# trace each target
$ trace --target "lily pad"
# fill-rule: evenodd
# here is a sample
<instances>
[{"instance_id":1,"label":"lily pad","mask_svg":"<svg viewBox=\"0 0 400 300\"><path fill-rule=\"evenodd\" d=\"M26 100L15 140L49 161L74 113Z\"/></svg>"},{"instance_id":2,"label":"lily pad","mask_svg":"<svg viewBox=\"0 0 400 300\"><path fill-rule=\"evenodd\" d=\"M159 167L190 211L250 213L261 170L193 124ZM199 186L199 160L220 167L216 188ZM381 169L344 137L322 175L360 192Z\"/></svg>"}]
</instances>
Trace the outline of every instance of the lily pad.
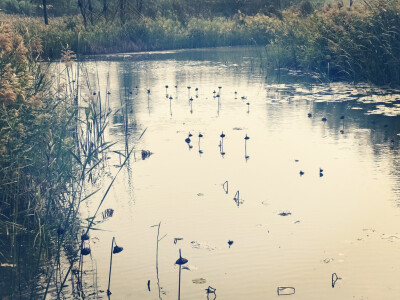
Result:
<instances>
[{"instance_id":1,"label":"lily pad","mask_svg":"<svg viewBox=\"0 0 400 300\"><path fill-rule=\"evenodd\" d=\"M202 278L197 278L195 279L194 279L191 281L195 284L205 284L207 282L206 279Z\"/></svg>"},{"instance_id":2,"label":"lily pad","mask_svg":"<svg viewBox=\"0 0 400 300\"><path fill-rule=\"evenodd\" d=\"M278 286L277 291L278 296L285 295L291 295L295 294L295 288L293 287L279 287Z\"/></svg>"},{"instance_id":3,"label":"lily pad","mask_svg":"<svg viewBox=\"0 0 400 300\"><path fill-rule=\"evenodd\" d=\"M287 216L291 215L291 212L285 211L287 212L282 212L277 215L283 216Z\"/></svg>"},{"instance_id":4,"label":"lily pad","mask_svg":"<svg viewBox=\"0 0 400 300\"><path fill-rule=\"evenodd\" d=\"M213 247L207 244L202 242L192 241L191 244L192 248L198 249L201 250L206 250L211 251L215 250L215 247Z\"/></svg>"}]
</instances>

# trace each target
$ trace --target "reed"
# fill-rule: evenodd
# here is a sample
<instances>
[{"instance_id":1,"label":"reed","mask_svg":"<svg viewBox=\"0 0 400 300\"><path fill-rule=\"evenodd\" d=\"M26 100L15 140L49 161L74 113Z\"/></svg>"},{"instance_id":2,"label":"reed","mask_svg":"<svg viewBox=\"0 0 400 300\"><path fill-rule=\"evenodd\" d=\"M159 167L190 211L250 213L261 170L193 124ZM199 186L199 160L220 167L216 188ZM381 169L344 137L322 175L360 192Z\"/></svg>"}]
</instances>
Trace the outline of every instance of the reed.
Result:
<instances>
[{"instance_id":1,"label":"reed","mask_svg":"<svg viewBox=\"0 0 400 300\"><path fill-rule=\"evenodd\" d=\"M104 165L105 158L113 145L105 141L104 136L110 113L107 99L102 99L95 84L90 82L84 64L75 62L75 54L68 48L63 48L61 63L46 64L38 61L43 48L39 40L22 36L17 29L2 23L0 29L0 171L0 234L2 238L0 245L0 262L11 267L0 269L0 296L23 299L44 296L52 289L60 296L69 273L78 262L82 266L82 255L78 255L82 247L78 234L83 229L89 232L97 212L86 226L80 219L80 205L99 191L86 192ZM81 99L81 88L90 94L86 99ZM82 284L82 277L78 275L78 286ZM107 193L107 191L100 202L99 209ZM52 78L45 74L55 74Z\"/></svg>"},{"instance_id":2,"label":"reed","mask_svg":"<svg viewBox=\"0 0 400 300\"><path fill-rule=\"evenodd\" d=\"M392 0L387 1L377 0L365 1L351 7L344 7L342 3L329 4L305 15L298 9L294 8L284 11L282 19L276 26L276 44L288 50L283 55L285 61L284 66L320 73L322 79L332 80L366 81L380 85L389 84L396 85L400 84L400 62L398 58L400 54L400 21L398 17L400 10L400 2ZM276 59L283 57L278 54Z\"/></svg>"},{"instance_id":3,"label":"reed","mask_svg":"<svg viewBox=\"0 0 400 300\"><path fill-rule=\"evenodd\" d=\"M246 45L265 45L270 39L269 28L274 19L270 17L260 14L251 17L240 13L231 18L219 17L208 18L200 17L189 17L185 23L173 18L159 17L152 18L146 17L130 19L123 23L100 20L93 25L84 26L79 17L65 17L53 18L50 26L45 26L40 18L25 17L1 14L2 20L13 25L18 32L23 36L25 40L37 39L42 41L43 57L58 58L66 45L77 54L98 54L122 52L189 48Z\"/></svg>"}]
</instances>

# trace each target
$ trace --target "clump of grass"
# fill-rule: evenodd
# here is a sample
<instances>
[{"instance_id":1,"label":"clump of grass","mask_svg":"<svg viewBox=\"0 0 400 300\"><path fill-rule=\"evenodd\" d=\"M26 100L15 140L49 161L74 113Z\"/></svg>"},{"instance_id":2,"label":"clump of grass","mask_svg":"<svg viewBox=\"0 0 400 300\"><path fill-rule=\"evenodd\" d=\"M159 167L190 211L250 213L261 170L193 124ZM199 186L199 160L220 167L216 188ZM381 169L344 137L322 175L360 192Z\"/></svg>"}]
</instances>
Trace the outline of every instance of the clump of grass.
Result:
<instances>
[{"instance_id":1,"label":"clump of grass","mask_svg":"<svg viewBox=\"0 0 400 300\"><path fill-rule=\"evenodd\" d=\"M111 22L101 18L85 26L80 17L66 17L52 18L51 26L45 26L40 18L31 18L1 14L2 20L12 24L25 40L41 45L44 57L57 58L67 44L76 54L98 54L133 51L154 50L243 45L268 45L266 65L278 70L282 67L298 68L307 71L317 72L327 80L342 79L356 81L365 80L377 84L400 84L400 63L399 59L400 45L399 19L400 5L397 0L376 0L360 2L351 7L341 1L332 1L322 7L318 1L305 0L284 10L280 10L270 15L259 13L255 15L245 15L239 11L230 17L185 15L182 19L172 15L139 16L121 21L117 19Z\"/></svg>"},{"instance_id":2,"label":"clump of grass","mask_svg":"<svg viewBox=\"0 0 400 300\"><path fill-rule=\"evenodd\" d=\"M355 81L365 80L377 84L400 84L400 30L400 20L398 16L400 12L400 2L393 0L386 1L380 0L373 0L349 7L344 7L342 2L333 5L326 5L316 10L312 13L305 14L293 8L284 12L282 21L276 28L276 38L282 47L288 49L285 57L291 59L287 62L287 66L309 70L324 74L326 79L343 79Z\"/></svg>"},{"instance_id":3,"label":"clump of grass","mask_svg":"<svg viewBox=\"0 0 400 300\"><path fill-rule=\"evenodd\" d=\"M61 270L61 253L65 253L72 266L76 262L79 246L76 236L83 228L79 219L79 205L93 194L85 195L85 185L94 181L93 173L100 169L107 151L112 145L104 141L104 133L110 111L99 95L90 97L84 101L79 98L79 89L84 85L80 81L86 70L81 64L74 62L75 54L68 48L63 48L61 64L49 65L38 61L43 48L36 35L22 36L16 28L4 23L0 25L0 183L0 234L3 238L0 244L0 262L13 267L0 269L0 295L22 298L34 297L38 291L36 287L41 284L40 293L47 293L50 285L60 292L65 282ZM88 81L86 90L93 92ZM52 78L48 74L56 74Z\"/></svg>"},{"instance_id":4,"label":"clump of grass","mask_svg":"<svg viewBox=\"0 0 400 300\"><path fill-rule=\"evenodd\" d=\"M1 260L16 266L11 271L11 281L1 281L8 284L0 289L4 291L15 291L17 286L24 286L35 280L33 272L24 273L22 259L24 248L20 246L25 243L21 237L29 235L33 236L30 241L37 245L51 244L48 233L52 229L47 220L60 218L59 208L67 204L64 195L68 193L68 185L73 177L73 171L70 152L73 146L70 138L69 127L70 121L68 117L73 113L68 103L60 99L52 99L49 91L49 81L43 69L47 66L34 63L41 50L41 46L39 41L33 39L26 43L21 35L15 32L11 26L3 24L0 27L0 145L0 234L6 238L0 246Z\"/></svg>"},{"instance_id":5,"label":"clump of grass","mask_svg":"<svg viewBox=\"0 0 400 300\"><path fill-rule=\"evenodd\" d=\"M98 54L133 51L154 50L242 45L264 45L270 40L269 30L275 19L261 14L249 16L239 13L230 18L220 17L207 18L203 17L188 17L184 23L176 19L158 16L153 18L147 17L128 19L124 23L116 22L109 22L100 19L92 25L88 24L86 28L79 17L66 17L52 18L51 26L45 26L40 18L2 15L3 20L13 24L17 31L27 40L34 38L39 39L42 43L44 57L57 58L67 44L76 54Z\"/></svg>"}]
</instances>

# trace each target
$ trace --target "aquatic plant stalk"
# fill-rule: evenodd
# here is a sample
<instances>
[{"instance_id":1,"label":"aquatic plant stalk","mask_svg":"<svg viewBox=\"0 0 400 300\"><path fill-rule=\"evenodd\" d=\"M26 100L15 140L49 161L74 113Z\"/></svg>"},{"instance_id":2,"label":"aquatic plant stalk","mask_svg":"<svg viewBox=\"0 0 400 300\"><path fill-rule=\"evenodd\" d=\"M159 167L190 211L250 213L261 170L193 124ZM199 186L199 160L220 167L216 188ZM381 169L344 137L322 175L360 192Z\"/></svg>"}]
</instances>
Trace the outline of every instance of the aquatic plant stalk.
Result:
<instances>
[{"instance_id":1,"label":"aquatic plant stalk","mask_svg":"<svg viewBox=\"0 0 400 300\"><path fill-rule=\"evenodd\" d=\"M111 295L110 288L111 277L112 265L113 250L114 246L115 237L113 237L111 245L110 258L110 262L109 275L108 284L107 295Z\"/></svg>"}]
</instances>

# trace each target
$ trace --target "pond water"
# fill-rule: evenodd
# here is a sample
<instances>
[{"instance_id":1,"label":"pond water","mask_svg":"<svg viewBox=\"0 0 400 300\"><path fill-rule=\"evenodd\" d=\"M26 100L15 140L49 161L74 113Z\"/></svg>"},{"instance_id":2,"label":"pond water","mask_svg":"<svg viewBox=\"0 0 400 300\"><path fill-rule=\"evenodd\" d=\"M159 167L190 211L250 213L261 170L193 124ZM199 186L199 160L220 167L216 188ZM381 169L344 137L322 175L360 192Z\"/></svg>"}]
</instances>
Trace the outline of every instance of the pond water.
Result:
<instances>
[{"instance_id":1,"label":"pond water","mask_svg":"<svg viewBox=\"0 0 400 300\"><path fill-rule=\"evenodd\" d=\"M262 50L255 48L224 48L184 51L132 54L96 58L85 63L92 82L92 89L108 95L111 112L105 140L118 143L112 148L122 153L134 149L126 165L118 175L101 208L114 210L113 216L95 225L90 234L91 255L84 258L85 281L84 290L87 299L106 298L109 273L110 247L113 236L124 250L112 257L111 299L178 299L179 267L176 263L180 250L189 263L182 266L181 283L181 299L278 299L278 287L291 287L295 289L282 289L279 293L295 293L288 298L299 299L400 299L400 251L399 167L400 91L343 83L318 83L290 72L277 83L274 76L266 77L260 59ZM105 191L123 159L118 153L110 152L106 170L96 185ZM101 194L83 207L83 217L93 215L100 200ZM158 223L160 229L157 267L156 256ZM143 159L141 150L150 151L151 155ZM209 286L215 289L215 294L205 291ZM191 142L185 142L191 132Z\"/></svg>"}]
</instances>

